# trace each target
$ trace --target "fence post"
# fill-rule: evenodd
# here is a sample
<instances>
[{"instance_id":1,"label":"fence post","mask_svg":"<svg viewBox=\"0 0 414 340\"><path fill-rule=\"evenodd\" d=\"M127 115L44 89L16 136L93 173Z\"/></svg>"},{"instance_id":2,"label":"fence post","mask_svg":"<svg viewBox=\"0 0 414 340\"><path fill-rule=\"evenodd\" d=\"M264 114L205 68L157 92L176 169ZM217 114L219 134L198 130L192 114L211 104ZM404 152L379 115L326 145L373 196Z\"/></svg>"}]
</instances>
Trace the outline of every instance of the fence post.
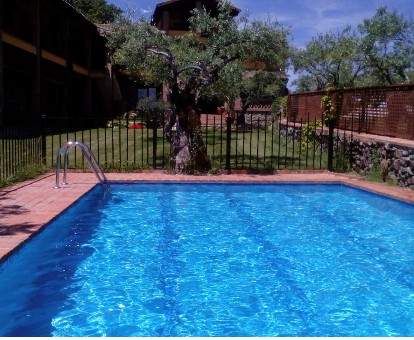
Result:
<instances>
[{"instance_id":1,"label":"fence post","mask_svg":"<svg viewBox=\"0 0 414 340\"><path fill-rule=\"evenodd\" d=\"M153 116L153 138L153 169L155 170L157 167L157 159L156 161L157 153L157 124L158 126L157 116L155 113Z\"/></svg>"},{"instance_id":2,"label":"fence post","mask_svg":"<svg viewBox=\"0 0 414 340\"><path fill-rule=\"evenodd\" d=\"M291 93L288 94L287 107L288 107L287 112L283 112L283 114L287 114L286 115L291 117L292 113L291 110L292 112L291 97Z\"/></svg>"},{"instance_id":3,"label":"fence post","mask_svg":"<svg viewBox=\"0 0 414 340\"><path fill-rule=\"evenodd\" d=\"M334 142L333 144L334 136L334 129L335 121L331 119L330 119L328 124L329 124L328 144L328 171L333 171L333 150Z\"/></svg>"},{"instance_id":4,"label":"fence post","mask_svg":"<svg viewBox=\"0 0 414 340\"><path fill-rule=\"evenodd\" d=\"M229 113L227 116L227 127L226 152L226 170L230 170L230 161L231 143L231 118Z\"/></svg>"},{"instance_id":5,"label":"fence post","mask_svg":"<svg viewBox=\"0 0 414 340\"><path fill-rule=\"evenodd\" d=\"M42 149L41 153L42 163L46 165L46 116L47 115L43 114L41 116L41 126L42 124L41 131L41 149ZM53 153L53 150L52 151Z\"/></svg>"},{"instance_id":6,"label":"fence post","mask_svg":"<svg viewBox=\"0 0 414 340\"><path fill-rule=\"evenodd\" d=\"M412 117L412 137L410 138L414 139L414 117ZM414 112L414 90L412 90L412 106Z\"/></svg>"},{"instance_id":7,"label":"fence post","mask_svg":"<svg viewBox=\"0 0 414 340\"><path fill-rule=\"evenodd\" d=\"M361 126L365 125L366 115L366 91L364 87L362 90L361 107L362 105L361 111L361 115L359 121L358 133L360 133L362 132L362 128Z\"/></svg>"}]
</instances>

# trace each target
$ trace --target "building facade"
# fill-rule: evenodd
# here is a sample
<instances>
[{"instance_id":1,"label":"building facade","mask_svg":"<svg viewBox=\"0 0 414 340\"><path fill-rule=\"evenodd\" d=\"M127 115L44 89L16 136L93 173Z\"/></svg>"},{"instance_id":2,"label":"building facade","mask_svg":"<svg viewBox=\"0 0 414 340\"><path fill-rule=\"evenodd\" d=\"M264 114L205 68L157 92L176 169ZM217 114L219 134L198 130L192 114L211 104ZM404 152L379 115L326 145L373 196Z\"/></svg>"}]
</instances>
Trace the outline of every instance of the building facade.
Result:
<instances>
[{"instance_id":1,"label":"building facade","mask_svg":"<svg viewBox=\"0 0 414 340\"><path fill-rule=\"evenodd\" d=\"M148 87L136 80L131 80L111 64L102 31L110 27L94 24L73 7L63 0L0 0L0 122L5 117L40 117L45 114L50 117L87 118L110 118L134 109L140 99L149 97L166 99L167 87ZM192 10L206 8L214 15L218 14L217 7L220 0L169 0L157 4L152 19L153 24L171 36L189 34L189 20ZM210 102L206 103L200 102L200 108L203 113L214 113L223 103ZM264 100L263 105L253 108L257 111L269 111L271 105ZM240 110L244 102L239 97L236 101L236 110ZM234 6L232 15L236 16L242 11ZM203 41L203 37L199 32L199 38Z\"/></svg>"},{"instance_id":2,"label":"building facade","mask_svg":"<svg viewBox=\"0 0 414 340\"><path fill-rule=\"evenodd\" d=\"M97 32L97 27L79 12L63 0L0 0L0 118L11 116L39 117L45 115L56 117L110 117L120 104L122 99L113 67L109 62L105 47L105 39Z\"/></svg>"}]
</instances>

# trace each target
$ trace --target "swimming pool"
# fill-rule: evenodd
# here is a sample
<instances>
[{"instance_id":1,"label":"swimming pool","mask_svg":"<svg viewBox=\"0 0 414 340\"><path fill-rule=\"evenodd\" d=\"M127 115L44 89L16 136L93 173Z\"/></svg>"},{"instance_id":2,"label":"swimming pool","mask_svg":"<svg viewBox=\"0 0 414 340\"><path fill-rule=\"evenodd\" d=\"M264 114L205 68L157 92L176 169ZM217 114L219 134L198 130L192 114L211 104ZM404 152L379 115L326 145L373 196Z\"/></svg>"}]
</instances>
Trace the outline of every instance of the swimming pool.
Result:
<instances>
[{"instance_id":1,"label":"swimming pool","mask_svg":"<svg viewBox=\"0 0 414 340\"><path fill-rule=\"evenodd\" d=\"M135 184L131 185L114 185L110 194L104 198L99 187L92 191L0 267L0 336L6 336L337 336L414 336L414 285L413 206L342 185Z\"/></svg>"}]
</instances>

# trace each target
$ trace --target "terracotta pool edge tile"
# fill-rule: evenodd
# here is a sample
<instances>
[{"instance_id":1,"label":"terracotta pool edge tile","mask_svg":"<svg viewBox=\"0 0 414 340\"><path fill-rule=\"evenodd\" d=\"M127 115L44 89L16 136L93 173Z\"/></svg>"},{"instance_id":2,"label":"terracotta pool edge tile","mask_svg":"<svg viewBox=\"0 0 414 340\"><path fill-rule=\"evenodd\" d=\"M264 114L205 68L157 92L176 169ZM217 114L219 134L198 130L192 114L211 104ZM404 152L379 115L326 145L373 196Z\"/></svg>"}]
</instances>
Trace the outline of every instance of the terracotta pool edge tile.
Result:
<instances>
[{"instance_id":1,"label":"terracotta pool edge tile","mask_svg":"<svg viewBox=\"0 0 414 340\"><path fill-rule=\"evenodd\" d=\"M28 234L26 238L21 239L15 235L11 236L11 238L21 240L21 242L14 247L10 249L5 253L2 252L8 248L3 248L0 242L0 248L2 251L0 251L0 265L4 264L10 258L27 244L35 237L39 234L52 223L69 209L87 194L93 190L98 184L93 184L89 189L85 191L85 193L76 198L73 202L68 204L68 206L58 213L53 215L53 217L46 222L38 226L38 227L34 225L32 228L36 228L36 230ZM3 235L4 238L9 236Z\"/></svg>"}]
</instances>

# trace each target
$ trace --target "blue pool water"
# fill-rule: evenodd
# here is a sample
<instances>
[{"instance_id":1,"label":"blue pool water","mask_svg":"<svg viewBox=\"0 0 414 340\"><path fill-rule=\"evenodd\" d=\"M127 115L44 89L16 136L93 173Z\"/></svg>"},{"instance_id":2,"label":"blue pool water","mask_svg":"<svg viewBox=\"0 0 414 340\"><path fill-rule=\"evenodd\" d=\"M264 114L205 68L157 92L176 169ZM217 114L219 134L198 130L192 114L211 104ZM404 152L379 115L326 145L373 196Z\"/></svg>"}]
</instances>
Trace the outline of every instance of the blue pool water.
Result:
<instances>
[{"instance_id":1,"label":"blue pool water","mask_svg":"<svg viewBox=\"0 0 414 340\"><path fill-rule=\"evenodd\" d=\"M103 198L100 187L95 189L9 260L0 267L0 336L330 336L414 336L414 206L399 202L345 186L335 185L182 185L143 184L139 185L114 185L110 194Z\"/></svg>"}]
</instances>

